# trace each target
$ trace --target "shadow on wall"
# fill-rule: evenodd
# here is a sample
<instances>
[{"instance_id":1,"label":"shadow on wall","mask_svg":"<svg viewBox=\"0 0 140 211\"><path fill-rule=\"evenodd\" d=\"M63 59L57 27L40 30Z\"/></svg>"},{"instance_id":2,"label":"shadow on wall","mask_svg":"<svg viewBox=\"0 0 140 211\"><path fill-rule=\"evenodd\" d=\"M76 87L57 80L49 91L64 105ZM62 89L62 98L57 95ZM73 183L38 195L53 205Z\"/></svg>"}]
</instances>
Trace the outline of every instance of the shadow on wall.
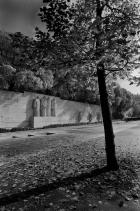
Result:
<instances>
[{"instance_id":1,"label":"shadow on wall","mask_svg":"<svg viewBox=\"0 0 140 211\"><path fill-rule=\"evenodd\" d=\"M6 107L9 109L9 113L7 113L6 112L5 117L9 115L10 128L11 127L32 127L33 114L33 110L32 105L34 97L38 96L38 94L34 93L27 92L21 93L17 92L5 91L0 91L1 96L0 99L2 105L0 105L2 110L3 111L4 111L4 107ZM3 100L3 104L2 102Z\"/></svg>"},{"instance_id":2,"label":"shadow on wall","mask_svg":"<svg viewBox=\"0 0 140 211\"><path fill-rule=\"evenodd\" d=\"M32 126L33 118L33 111L32 107L33 101L33 96L28 96L28 99L26 105L25 115L25 119L22 123L17 126L20 127L32 127L33 125Z\"/></svg>"},{"instance_id":3,"label":"shadow on wall","mask_svg":"<svg viewBox=\"0 0 140 211\"><path fill-rule=\"evenodd\" d=\"M78 103L71 101L66 100L62 100L58 98L57 99L57 115L58 119L59 119L65 123L76 123L80 122L82 118L83 108L80 108L82 107L78 105ZM79 113L80 112L82 113Z\"/></svg>"},{"instance_id":4,"label":"shadow on wall","mask_svg":"<svg viewBox=\"0 0 140 211\"><path fill-rule=\"evenodd\" d=\"M0 90L0 107L1 105L4 106L9 106L13 104L18 102L18 98L21 94L21 97L23 93L16 93L11 91L10 93L10 91L8 92L9 91Z\"/></svg>"},{"instance_id":5,"label":"shadow on wall","mask_svg":"<svg viewBox=\"0 0 140 211\"><path fill-rule=\"evenodd\" d=\"M0 127L4 128L23 127L27 126L29 124L28 121L28 116L26 119L25 116L26 116L25 111L25 102L28 101L24 98L24 94L23 93L10 91L0 90L0 109L1 113L0 118ZM23 104L22 102L23 99Z\"/></svg>"},{"instance_id":6,"label":"shadow on wall","mask_svg":"<svg viewBox=\"0 0 140 211\"><path fill-rule=\"evenodd\" d=\"M93 122L97 121L97 112L100 112L100 107L96 105L91 105L84 103L69 101L65 100L57 99L57 105L58 111L57 109L58 117L59 118L65 120L65 123L67 120L67 123L71 123L88 122ZM91 113L92 117L89 121L89 113Z\"/></svg>"}]
</instances>

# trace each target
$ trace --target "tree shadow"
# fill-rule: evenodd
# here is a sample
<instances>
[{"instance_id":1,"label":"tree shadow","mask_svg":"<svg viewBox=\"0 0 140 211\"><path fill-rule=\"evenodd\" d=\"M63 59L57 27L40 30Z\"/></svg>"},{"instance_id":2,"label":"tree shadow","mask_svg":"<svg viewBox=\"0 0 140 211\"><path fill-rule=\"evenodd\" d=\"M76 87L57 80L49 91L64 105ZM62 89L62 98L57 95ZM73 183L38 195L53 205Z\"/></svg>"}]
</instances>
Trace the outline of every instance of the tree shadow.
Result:
<instances>
[{"instance_id":1,"label":"tree shadow","mask_svg":"<svg viewBox=\"0 0 140 211\"><path fill-rule=\"evenodd\" d=\"M0 206L2 206L17 202L21 200L23 200L29 197L34 196L41 195L39 194L50 192L48 191L54 190L60 187L64 187L65 186L74 184L76 182L80 181L84 181L85 179L94 177L99 175L103 173L109 172L111 170L106 166L102 168L98 168L87 173L83 173L79 175L75 176L71 176L63 179L61 181L61 179L49 184L41 185L43 186L38 186L34 188L10 195L0 198Z\"/></svg>"}]
</instances>

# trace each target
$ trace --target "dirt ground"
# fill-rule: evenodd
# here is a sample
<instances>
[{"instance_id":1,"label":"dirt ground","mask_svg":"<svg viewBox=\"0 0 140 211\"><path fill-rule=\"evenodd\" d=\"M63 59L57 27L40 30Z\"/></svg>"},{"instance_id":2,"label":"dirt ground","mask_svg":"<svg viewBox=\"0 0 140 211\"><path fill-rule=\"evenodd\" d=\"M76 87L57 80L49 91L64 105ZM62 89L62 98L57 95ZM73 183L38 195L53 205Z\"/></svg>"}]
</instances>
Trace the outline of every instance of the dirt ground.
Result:
<instances>
[{"instance_id":1,"label":"dirt ground","mask_svg":"<svg viewBox=\"0 0 140 211\"><path fill-rule=\"evenodd\" d=\"M0 140L0 210L4 211L5 210L40 210L53 211L58 210L62 211L66 210L89 210L104 211L109 210L113 211L120 210L124 210L133 211L140 210L139 200L139 196L140 185L139 181L140 169L140 132L139 128L140 124L139 122L136 123L122 123L115 127L116 135L115 141L117 158L120 166L119 170L115 172L108 172L106 168L104 168L106 164L106 160L103 134L103 129L101 125L93 128L93 126L64 128L61 131L52 129L48 131L55 134L36 136L30 132L23 138L13 135L13 138Z\"/></svg>"}]
</instances>

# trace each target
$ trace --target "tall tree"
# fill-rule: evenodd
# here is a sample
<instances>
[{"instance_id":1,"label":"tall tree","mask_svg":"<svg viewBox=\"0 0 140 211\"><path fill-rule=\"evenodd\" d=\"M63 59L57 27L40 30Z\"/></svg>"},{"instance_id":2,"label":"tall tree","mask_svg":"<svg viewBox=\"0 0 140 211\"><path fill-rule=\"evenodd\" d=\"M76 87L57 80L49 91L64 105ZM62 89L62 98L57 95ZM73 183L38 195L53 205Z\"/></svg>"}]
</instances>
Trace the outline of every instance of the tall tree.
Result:
<instances>
[{"instance_id":1,"label":"tall tree","mask_svg":"<svg viewBox=\"0 0 140 211\"><path fill-rule=\"evenodd\" d=\"M89 75L87 76L87 72L88 73L91 73L89 72L93 70L92 69L89 71L88 67L84 67L82 68L77 65L77 66L74 67L68 70L68 68L66 71L63 69L58 72L56 70L56 73L54 79L53 91L54 95L61 96L59 97L71 100L75 100L84 102L95 103L96 101L96 97L98 93L98 89L97 80ZM88 77L88 81L87 78L87 77Z\"/></svg>"},{"instance_id":2,"label":"tall tree","mask_svg":"<svg viewBox=\"0 0 140 211\"><path fill-rule=\"evenodd\" d=\"M109 169L118 169L118 164L116 158L115 151L114 136L108 99L108 95L106 85L106 76L109 74L116 76L116 74L122 77L129 76L132 70L138 66L137 58L139 45L139 36L140 18L138 5L135 0L132 1L128 0L78 0L75 5L71 4L69 0L44 0L45 5L40 8L40 14L41 19L46 25L47 30L46 33L42 32L37 28L37 37L40 42L44 42L51 38L54 47L51 56L53 62L49 64L51 68L70 68L79 65L79 68L89 65L92 69L92 77L98 76L99 89L105 135L105 140L107 160L107 165Z\"/></svg>"}]
</instances>

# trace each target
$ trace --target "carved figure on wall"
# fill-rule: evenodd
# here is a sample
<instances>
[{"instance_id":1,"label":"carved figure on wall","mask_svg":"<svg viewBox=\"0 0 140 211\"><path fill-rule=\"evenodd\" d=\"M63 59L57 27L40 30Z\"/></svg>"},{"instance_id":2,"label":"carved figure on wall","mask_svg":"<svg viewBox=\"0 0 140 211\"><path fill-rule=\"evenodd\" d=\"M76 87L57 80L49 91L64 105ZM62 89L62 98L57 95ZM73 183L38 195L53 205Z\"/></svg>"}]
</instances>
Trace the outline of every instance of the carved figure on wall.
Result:
<instances>
[{"instance_id":1,"label":"carved figure on wall","mask_svg":"<svg viewBox=\"0 0 140 211\"><path fill-rule=\"evenodd\" d=\"M36 116L40 116L40 100L38 96L33 100L32 109L33 107L33 115Z\"/></svg>"},{"instance_id":2,"label":"carved figure on wall","mask_svg":"<svg viewBox=\"0 0 140 211\"><path fill-rule=\"evenodd\" d=\"M50 98L48 96L46 99L47 104L46 109L46 116L50 116Z\"/></svg>"},{"instance_id":3,"label":"carved figure on wall","mask_svg":"<svg viewBox=\"0 0 140 211\"><path fill-rule=\"evenodd\" d=\"M88 122L91 123L93 118L93 116L92 112L89 112L87 118Z\"/></svg>"},{"instance_id":4,"label":"carved figure on wall","mask_svg":"<svg viewBox=\"0 0 140 211\"><path fill-rule=\"evenodd\" d=\"M41 98L40 101L40 116L46 116L47 100L45 96Z\"/></svg>"},{"instance_id":5,"label":"carved figure on wall","mask_svg":"<svg viewBox=\"0 0 140 211\"><path fill-rule=\"evenodd\" d=\"M80 122L82 118L82 112L80 111L78 111L77 116L77 123L81 123Z\"/></svg>"},{"instance_id":6,"label":"carved figure on wall","mask_svg":"<svg viewBox=\"0 0 140 211\"><path fill-rule=\"evenodd\" d=\"M96 117L98 122L100 122L102 119L101 112L98 111L97 113L97 117Z\"/></svg>"},{"instance_id":7,"label":"carved figure on wall","mask_svg":"<svg viewBox=\"0 0 140 211\"><path fill-rule=\"evenodd\" d=\"M56 104L55 99L54 97L51 101L51 116L55 116L56 115L55 108Z\"/></svg>"}]
</instances>

